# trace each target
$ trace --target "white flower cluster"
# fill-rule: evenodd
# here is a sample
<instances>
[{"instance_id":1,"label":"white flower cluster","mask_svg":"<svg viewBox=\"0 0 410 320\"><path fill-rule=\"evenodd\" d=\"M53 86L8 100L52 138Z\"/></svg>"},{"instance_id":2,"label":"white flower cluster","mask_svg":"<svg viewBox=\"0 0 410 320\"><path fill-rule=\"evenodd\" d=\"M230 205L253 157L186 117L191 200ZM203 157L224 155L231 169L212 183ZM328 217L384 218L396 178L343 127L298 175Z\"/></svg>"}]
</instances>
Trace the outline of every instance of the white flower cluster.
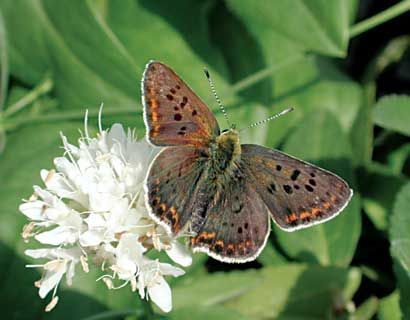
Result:
<instances>
[{"instance_id":1,"label":"white flower cluster","mask_svg":"<svg viewBox=\"0 0 410 320\"><path fill-rule=\"evenodd\" d=\"M69 144L66 137L62 135L65 152L64 157L54 158L55 170L41 170L41 176L46 188L34 186L34 194L29 200L20 205L21 212L31 220L23 229L23 238L27 240L33 237L47 248L26 250L25 254L31 257L46 260L43 264L27 266L44 268L43 277L36 282L41 299L52 291L52 299L45 310L50 311L58 301L57 288L64 275L69 286L72 282L77 264L81 265L84 272L88 272L89 262L101 268L102 276L97 280L102 280L110 290L122 287L129 283L133 291L137 290L142 298L149 298L165 312L171 311L172 305L171 290L163 276L170 275L176 277L184 274L183 270L170 264L148 258L145 253L150 250L165 250L169 257L181 266L191 265L191 257L187 249L150 218L144 202L143 185L150 162L157 151L144 140L136 141L131 131L126 134L121 125L115 123L110 130L101 130L96 138L90 138L86 127L84 136L79 141L79 147Z\"/></svg>"}]
</instances>

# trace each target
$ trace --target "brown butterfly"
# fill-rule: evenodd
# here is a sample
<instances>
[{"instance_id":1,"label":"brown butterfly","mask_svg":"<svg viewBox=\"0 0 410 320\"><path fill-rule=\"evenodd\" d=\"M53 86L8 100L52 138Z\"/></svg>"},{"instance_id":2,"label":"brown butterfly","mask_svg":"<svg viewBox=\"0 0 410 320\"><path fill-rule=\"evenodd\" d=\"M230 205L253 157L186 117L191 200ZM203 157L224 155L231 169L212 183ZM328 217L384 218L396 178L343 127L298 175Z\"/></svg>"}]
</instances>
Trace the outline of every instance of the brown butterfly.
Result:
<instances>
[{"instance_id":1,"label":"brown butterfly","mask_svg":"<svg viewBox=\"0 0 410 320\"><path fill-rule=\"evenodd\" d=\"M167 147L160 151L150 166L145 185L147 207L152 218L174 235L187 231L191 232L190 244L194 251L204 252L218 260L226 262L245 262L255 260L265 245L269 235L271 218L283 230L292 231L324 222L334 217L344 209L352 195L352 191L344 180L332 173L278 151L251 144L240 144L238 131L233 127L221 133L215 117L207 106L183 81L172 69L160 62L152 61L147 64L142 79L142 100L148 140L154 145Z\"/></svg>"}]
</instances>

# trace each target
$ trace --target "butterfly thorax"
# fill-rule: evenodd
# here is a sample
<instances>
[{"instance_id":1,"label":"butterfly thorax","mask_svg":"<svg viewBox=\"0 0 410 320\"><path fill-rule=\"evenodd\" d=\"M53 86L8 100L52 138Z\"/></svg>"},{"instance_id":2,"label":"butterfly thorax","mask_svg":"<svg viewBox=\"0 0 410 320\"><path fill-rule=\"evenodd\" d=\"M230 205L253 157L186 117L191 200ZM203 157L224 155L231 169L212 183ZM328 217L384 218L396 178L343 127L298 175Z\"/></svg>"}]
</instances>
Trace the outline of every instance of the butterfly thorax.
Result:
<instances>
[{"instance_id":1,"label":"butterfly thorax","mask_svg":"<svg viewBox=\"0 0 410 320\"><path fill-rule=\"evenodd\" d=\"M220 174L229 171L234 168L234 164L239 161L241 153L241 146L239 140L239 136L238 132L234 129L229 129L228 131L224 132L216 138L215 142L211 146L211 158L215 171Z\"/></svg>"}]
</instances>

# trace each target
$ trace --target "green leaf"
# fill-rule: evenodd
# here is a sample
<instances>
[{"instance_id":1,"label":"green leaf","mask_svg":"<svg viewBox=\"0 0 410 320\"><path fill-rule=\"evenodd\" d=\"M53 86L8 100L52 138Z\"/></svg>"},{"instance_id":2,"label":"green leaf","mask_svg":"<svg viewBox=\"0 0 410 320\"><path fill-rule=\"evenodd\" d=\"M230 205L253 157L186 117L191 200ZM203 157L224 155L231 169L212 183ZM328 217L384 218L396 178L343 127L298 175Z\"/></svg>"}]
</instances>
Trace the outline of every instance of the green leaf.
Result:
<instances>
[{"instance_id":1,"label":"green leaf","mask_svg":"<svg viewBox=\"0 0 410 320\"><path fill-rule=\"evenodd\" d=\"M243 82L244 79L266 69L266 64L262 49L259 45L258 40L252 36L242 21L231 12L227 8L224 2L217 2L217 5L213 8L211 17L210 30L212 38L224 56L229 70L230 80L237 85ZM270 104L273 97L272 86L272 82L270 78L266 78L264 81L260 81L248 88L239 91L238 94L244 97L244 99L258 102L265 106ZM227 94L222 91L220 93L222 101ZM225 27L220 28L221 24Z\"/></svg>"},{"instance_id":2,"label":"green leaf","mask_svg":"<svg viewBox=\"0 0 410 320\"><path fill-rule=\"evenodd\" d=\"M3 12L3 16L7 30L13 30L13 37L9 38L8 46L10 61L10 71L12 75L16 76L23 81L33 85L41 80L49 65L49 57L44 40L44 34L45 24L47 23L46 18L43 14L40 1L18 2L10 0L5 0L0 2L0 8ZM14 19L18 16L21 19Z\"/></svg>"},{"instance_id":3,"label":"green leaf","mask_svg":"<svg viewBox=\"0 0 410 320\"><path fill-rule=\"evenodd\" d=\"M395 202L391 219L391 223L389 231L390 235L390 245L391 243L390 251L394 261L394 266L400 292L400 305L404 318L410 317L410 214L409 216L410 208L410 182L402 188L398 194Z\"/></svg>"},{"instance_id":4,"label":"green leaf","mask_svg":"<svg viewBox=\"0 0 410 320\"><path fill-rule=\"evenodd\" d=\"M177 309L171 312L168 319L173 320L189 320L193 319L198 320L210 320L208 319L217 320L226 320L246 320L251 319L231 309L216 305L211 306L213 307L205 306L189 306Z\"/></svg>"},{"instance_id":5,"label":"green leaf","mask_svg":"<svg viewBox=\"0 0 410 320\"><path fill-rule=\"evenodd\" d=\"M339 216L328 222L306 229L290 233L274 228L280 244L289 256L304 261L327 265L348 266L354 254L361 229L360 204L358 193L352 199L350 203ZM314 113L309 115L304 119L303 124L296 129L284 145L284 151L289 154L318 165L336 173L351 183L351 188L355 186L351 161L351 147L337 120L328 112L323 112L319 114Z\"/></svg>"},{"instance_id":6,"label":"green leaf","mask_svg":"<svg viewBox=\"0 0 410 320\"><path fill-rule=\"evenodd\" d=\"M381 127L395 131L405 135L410 136L410 97L406 95L389 95L381 98L377 103L374 110L374 122Z\"/></svg>"},{"instance_id":7,"label":"green leaf","mask_svg":"<svg viewBox=\"0 0 410 320\"><path fill-rule=\"evenodd\" d=\"M407 160L410 156L410 143L406 143L390 153L388 156L388 159L389 167L393 170L391 171L397 174L401 174L401 173L405 167L405 164Z\"/></svg>"},{"instance_id":8,"label":"green leaf","mask_svg":"<svg viewBox=\"0 0 410 320\"><path fill-rule=\"evenodd\" d=\"M220 305L240 313L252 319L278 318L279 319L289 317L304 319L315 318L322 318L331 311L333 303L341 300L343 304L350 300L360 284L360 274L356 268L348 270L339 268L299 265L286 265L274 267L268 267L258 270L234 271L227 273L216 273L185 284L181 282L174 290L174 305L175 311L194 305L211 309L216 305Z\"/></svg>"},{"instance_id":9,"label":"green leaf","mask_svg":"<svg viewBox=\"0 0 410 320\"><path fill-rule=\"evenodd\" d=\"M229 117L231 122L235 124L240 125L239 129L245 128L249 125L258 121L265 119L269 116L268 110L263 106L257 103L247 102L242 103L240 108L230 109ZM266 125L262 125L251 129L248 129L245 134L241 134L241 143L252 143L261 144L269 139L269 127ZM222 127L226 127L226 123L224 119L220 123Z\"/></svg>"},{"instance_id":10,"label":"green leaf","mask_svg":"<svg viewBox=\"0 0 410 320\"><path fill-rule=\"evenodd\" d=\"M370 320L376 313L378 308L379 302L379 300L375 297L370 297L357 308L353 314L349 316L349 320Z\"/></svg>"},{"instance_id":11,"label":"green leaf","mask_svg":"<svg viewBox=\"0 0 410 320\"><path fill-rule=\"evenodd\" d=\"M277 266L286 264L288 262L285 257L282 256L269 240L268 241L266 245L259 256L258 255L257 261L263 264L263 266Z\"/></svg>"},{"instance_id":12,"label":"green leaf","mask_svg":"<svg viewBox=\"0 0 410 320\"><path fill-rule=\"evenodd\" d=\"M388 218L391 213L396 195L400 189L408 180L406 177L396 174L389 168L377 163L371 163L364 169L359 170L360 179L358 181L359 188L362 199L363 208L366 213L378 230L385 230L388 226Z\"/></svg>"},{"instance_id":13,"label":"green leaf","mask_svg":"<svg viewBox=\"0 0 410 320\"><path fill-rule=\"evenodd\" d=\"M228 301L226 305L231 307L246 315L253 318L266 319L270 318L279 319L311 319L326 318L327 315L332 312L332 306L338 301L342 301L342 306L350 300L360 284L360 273L355 269L348 270L336 268L311 267L296 265L288 265L281 267L271 267L263 269L261 272L264 277L263 283L246 294Z\"/></svg>"},{"instance_id":14,"label":"green leaf","mask_svg":"<svg viewBox=\"0 0 410 320\"><path fill-rule=\"evenodd\" d=\"M359 85L351 80L348 76L342 73L330 60L316 57L307 56L304 60L299 61L281 70L275 74L275 103L294 106L297 112L303 112L299 119L302 123L305 117L311 112L315 112L319 113L329 111L336 117L345 133L352 130L353 125L363 101L363 94ZM282 54L286 54L286 47L281 49ZM279 53L271 53L279 57Z\"/></svg>"},{"instance_id":15,"label":"green leaf","mask_svg":"<svg viewBox=\"0 0 410 320\"><path fill-rule=\"evenodd\" d=\"M403 319L402 312L401 314L399 302L400 297L398 291L394 291L393 293L386 297L380 300L380 304L378 312L378 316L379 320L399 320Z\"/></svg>"},{"instance_id":16,"label":"green leaf","mask_svg":"<svg viewBox=\"0 0 410 320\"><path fill-rule=\"evenodd\" d=\"M184 279L177 284L173 291L174 300L173 304L175 310L184 307L195 305L212 306L210 305L221 304L234 297L242 295L261 284L263 277L260 272L253 270L249 270L245 272L234 271L227 273L217 273L209 274L198 279Z\"/></svg>"},{"instance_id":17,"label":"green leaf","mask_svg":"<svg viewBox=\"0 0 410 320\"><path fill-rule=\"evenodd\" d=\"M296 0L269 2L271 1L237 1L229 0L228 4L231 10L243 20L255 37L258 37L261 33L268 34L276 33L297 45L300 50L312 51L327 55L342 57L346 54L348 39L349 21L352 8L351 2L338 0L329 2L324 0L314 1Z\"/></svg>"},{"instance_id":18,"label":"green leaf","mask_svg":"<svg viewBox=\"0 0 410 320\"><path fill-rule=\"evenodd\" d=\"M12 1L5 0L3 4L7 25L15 31L11 45L16 55L22 59L13 62L15 73L18 77L34 83L38 81L38 74L46 69L52 69L55 79L56 94L65 108L80 108L97 106L102 102L111 107L140 109L139 94L139 83L145 64L151 59L162 60L172 66L200 94L204 93L206 100L214 102L202 72L203 66L207 65L220 88L227 84L220 75L226 72L225 65L219 53L211 48L206 28L206 6L198 2L193 8L191 1L181 1L172 8L163 2L150 3L146 2L124 1L120 4L115 1L108 1L102 6L97 6L97 2L89 1L55 3L47 0L32 2L27 5L13 5ZM192 29L186 15L182 15L188 8L201 13L191 18L199 28ZM38 61L38 70L24 70L27 60ZM25 36L26 30L31 29L31 23L36 23L34 30L36 36L31 40ZM15 25L14 16L26 17L20 25ZM171 54L177 47L179 55ZM35 47L34 51L26 48Z\"/></svg>"},{"instance_id":19,"label":"green leaf","mask_svg":"<svg viewBox=\"0 0 410 320\"><path fill-rule=\"evenodd\" d=\"M0 292L2 315L5 319L14 319L18 320L25 319L40 319L46 304L38 297L38 289L33 286L34 282L41 278L41 273L31 268L25 268L27 261L22 258L20 253L15 252L16 248L4 244L3 239L0 242L0 279L1 283ZM18 245L21 251L21 246L21 240ZM16 219L17 212L13 212ZM3 224L4 220L0 218ZM3 200L1 195L0 199ZM3 215L3 211L0 214ZM15 231L20 232L21 230Z\"/></svg>"},{"instance_id":20,"label":"green leaf","mask_svg":"<svg viewBox=\"0 0 410 320\"><path fill-rule=\"evenodd\" d=\"M363 101L361 106L358 111L351 128L349 137L352 146L352 150L354 155L353 162L355 166L369 163L371 160L373 148L373 124L372 113L373 97L367 97L367 99L362 98ZM367 92L371 89L365 87L363 96L371 94Z\"/></svg>"}]
</instances>

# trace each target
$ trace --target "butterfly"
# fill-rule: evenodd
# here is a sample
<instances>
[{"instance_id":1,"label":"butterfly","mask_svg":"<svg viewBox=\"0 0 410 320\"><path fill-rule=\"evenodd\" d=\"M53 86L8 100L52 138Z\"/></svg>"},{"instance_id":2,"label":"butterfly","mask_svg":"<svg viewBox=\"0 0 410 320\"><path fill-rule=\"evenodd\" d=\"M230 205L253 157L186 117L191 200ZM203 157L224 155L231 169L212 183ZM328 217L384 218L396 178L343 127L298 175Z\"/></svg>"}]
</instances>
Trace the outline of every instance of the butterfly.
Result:
<instances>
[{"instance_id":1,"label":"butterfly","mask_svg":"<svg viewBox=\"0 0 410 320\"><path fill-rule=\"evenodd\" d=\"M176 236L188 230L191 236L188 241L194 252L203 252L222 262L240 263L255 260L265 245L269 236L271 219L283 230L292 231L318 224L333 218L345 208L353 193L346 182L335 174L276 150L253 144L240 144L238 131L233 127L221 132L216 118L207 106L172 69L160 62L150 61L146 66L141 83L143 111L148 141L153 145L165 147L156 156L150 166L145 183L146 205L151 217L169 232Z\"/></svg>"}]
</instances>

